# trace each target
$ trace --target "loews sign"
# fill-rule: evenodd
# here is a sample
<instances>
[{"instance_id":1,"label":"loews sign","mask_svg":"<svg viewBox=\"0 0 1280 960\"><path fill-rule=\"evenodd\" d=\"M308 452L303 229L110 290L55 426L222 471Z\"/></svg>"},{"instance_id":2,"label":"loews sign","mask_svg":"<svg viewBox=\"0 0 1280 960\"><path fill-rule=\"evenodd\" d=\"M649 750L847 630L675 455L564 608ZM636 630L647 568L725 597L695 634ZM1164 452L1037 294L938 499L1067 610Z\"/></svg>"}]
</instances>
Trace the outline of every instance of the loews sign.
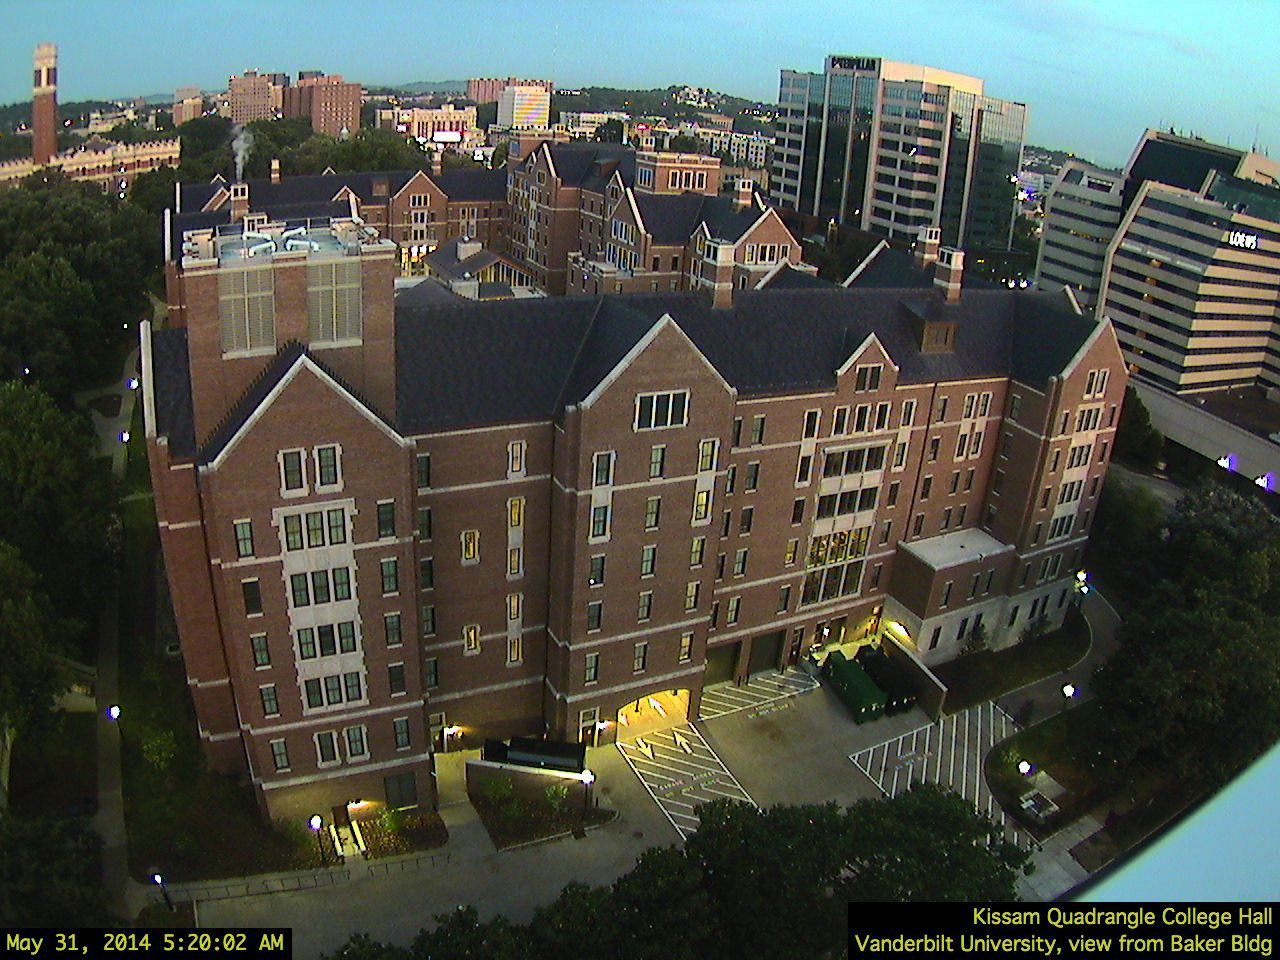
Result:
<instances>
[{"instance_id":1,"label":"loews sign","mask_svg":"<svg viewBox=\"0 0 1280 960\"><path fill-rule=\"evenodd\" d=\"M1231 231L1228 236L1228 243L1230 246L1252 250L1258 249L1258 235L1247 233L1243 231Z\"/></svg>"}]
</instances>

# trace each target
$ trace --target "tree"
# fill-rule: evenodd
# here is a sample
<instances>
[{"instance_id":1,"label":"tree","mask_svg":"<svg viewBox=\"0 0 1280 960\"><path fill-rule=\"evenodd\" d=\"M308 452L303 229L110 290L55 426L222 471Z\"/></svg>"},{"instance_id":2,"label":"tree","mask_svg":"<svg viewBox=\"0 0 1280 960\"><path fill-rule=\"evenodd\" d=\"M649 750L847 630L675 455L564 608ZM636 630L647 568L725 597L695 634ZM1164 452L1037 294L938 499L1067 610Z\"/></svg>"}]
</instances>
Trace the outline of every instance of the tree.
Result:
<instances>
[{"instance_id":1,"label":"tree","mask_svg":"<svg viewBox=\"0 0 1280 960\"><path fill-rule=\"evenodd\" d=\"M162 247L154 222L141 208L108 195L92 184L70 181L58 171L41 171L25 179L21 189L0 193L0 266L10 266L39 253L49 261L64 260L79 281L91 292L92 308L86 311L70 291L63 291L64 274L51 273L46 261L27 260L11 283L36 300L49 300L58 306L57 331L79 330L69 347L77 356L67 358L60 372L79 377L105 374L104 363L116 355L115 345L137 334L129 332L144 310L149 313L145 286L147 277L161 265ZM14 345L6 336L12 328L0 323L0 348ZM8 366L0 370L0 378L22 372ZM50 387L64 400L61 388ZM31 347L19 338L17 347ZM80 312L82 316L67 316L67 312ZM62 349L62 344L53 344L52 350Z\"/></svg>"},{"instance_id":2,"label":"tree","mask_svg":"<svg viewBox=\"0 0 1280 960\"><path fill-rule=\"evenodd\" d=\"M431 931L422 930L415 938L411 950L413 956L422 960L471 960L481 957L491 960L533 960L532 944L522 928L501 915L482 924L475 907L467 906L435 917L436 925Z\"/></svg>"},{"instance_id":3,"label":"tree","mask_svg":"<svg viewBox=\"0 0 1280 960\"><path fill-rule=\"evenodd\" d=\"M158 230L165 209L173 207L175 202L175 185L178 181L178 173L173 167L162 166L154 170L141 173L136 177L130 187L128 200L143 210L153 218Z\"/></svg>"},{"instance_id":4,"label":"tree","mask_svg":"<svg viewBox=\"0 0 1280 960\"><path fill-rule=\"evenodd\" d=\"M680 153L702 153L702 147L701 141L697 137L683 134L678 134L670 138L668 145L668 149L673 152Z\"/></svg>"},{"instance_id":5,"label":"tree","mask_svg":"<svg viewBox=\"0 0 1280 960\"><path fill-rule=\"evenodd\" d=\"M1163 435L1152 426L1149 413L1133 386L1129 385L1126 389L1124 402L1115 438L1114 455L1116 459L1142 470L1152 470L1157 466L1164 443Z\"/></svg>"},{"instance_id":6,"label":"tree","mask_svg":"<svg viewBox=\"0 0 1280 960\"><path fill-rule=\"evenodd\" d=\"M1101 493L1087 551L1086 563L1110 585L1115 585L1123 594L1133 597L1140 596L1152 580L1161 544L1160 534L1165 525L1165 509L1160 500L1148 490L1135 484L1127 484L1114 475L1109 475Z\"/></svg>"},{"instance_id":7,"label":"tree","mask_svg":"<svg viewBox=\"0 0 1280 960\"><path fill-rule=\"evenodd\" d=\"M54 656L63 651L67 625L56 618L46 597L37 589L36 576L22 560L16 548L0 541L0 662L5 666L0 672L0 734L9 727L21 733L41 725L51 717L54 698L66 687L66 679Z\"/></svg>"},{"instance_id":8,"label":"tree","mask_svg":"<svg viewBox=\"0 0 1280 960\"><path fill-rule=\"evenodd\" d=\"M119 329L108 331L97 321L92 287L81 279L68 261L50 250L12 256L0 262L0 374L36 383L53 396L65 400L96 373L100 354L118 337Z\"/></svg>"},{"instance_id":9,"label":"tree","mask_svg":"<svg viewBox=\"0 0 1280 960\"><path fill-rule=\"evenodd\" d=\"M704 876L690 859L674 847L646 849L631 871L618 879L613 888L612 906L617 957L660 957L672 960L696 960L709 954L713 937L711 901L706 888Z\"/></svg>"},{"instance_id":10,"label":"tree","mask_svg":"<svg viewBox=\"0 0 1280 960\"><path fill-rule=\"evenodd\" d=\"M181 140L180 179L184 182L207 182L216 172L230 179L233 173L230 145L232 137L232 122L227 118L212 115L193 118L177 127Z\"/></svg>"},{"instance_id":11,"label":"tree","mask_svg":"<svg viewBox=\"0 0 1280 960\"><path fill-rule=\"evenodd\" d=\"M599 125L593 138L597 142L610 143L621 143L623 138L623 126L620 120L612 118Z\"/></svg>"},{"instance_id":12,"label":"tree","mask_svg":"<svg viewBox=\"0 0 1280 960\"><path fill-rule=\"evenodd\" d=\"M1029 862L1029 854L1004 838L1003 828L974 810L964 799L936 785L918 786L891 800L863 800L850 808L846 850L852 876L843 890L850 900L887 902L986 901L1014 901L1016 880Z\"/></svg>"},{"instance_id":13,"label":"tree","mask_svg":"<svg viewBox=\"0 0 1280 960\"><path fill-rule=\"evenodd\" d=\"M843 813L833 804L821 806L777 806L764 811L724 799L699 807L700 830L686 841L685 854L700 872L712 906L713 936L704 955L710 958L760 957L764 960L787 960L795 956L814 956L840 941L845 923L845 905L829 895L845 864ZM804 905L804 910L779 909L779 904Z\"/></svg>"},{"instance_id":14,"label":"tree","mask_svg":"<svg viewBox=\"0 0 1280 960\"><path fill-rule=\"evenodd\" d=\"M39 588L51 594L60 610L84 623L96 618L96 604L108 586L114 553L113 520L115 489L106 463L90 455L93 439L83 419L60 410L48 396L36 388L12 381L0 384L0 539L14 546L37 577Z\"/></svg>"},{"instance_id":15,"label":"tree","mask_svg":"<svg viewBox=\"0 0 1280 960\"><path fill-rule=\"evenodd\" d=\"M85 926L112 926L115 922L108 910L99 872L100 841L81 820L47 817L34 819L3 815L0 819L0 927L64 927L70 922Z\"/></svg>"},{"instance_id":16,"label":"tree","mask_svg":"<svg viewBox=\"0 0 1280 960\"><path fill-rule=\"evenodd\" d=\"M554 958L578 956L584 952L584 946L589 944L593 955L602 958L618 956L616 919L612 910L613 892L609 887L591 887L577 881L566 885L553 903L537 910L530 925L530 932L536 956Z\"/></svg>"},{"instance_id":17,"label":"tree","mask_svg":"<svg viewBox=\"0 0 1280 960\"><path fill-rule=\"evenodd\" d=\"M1280 524L1253 495L1243 496L1215 482L1185 495L1176 504L1169 525L1170 534L1163 555L1169 575L1178 580L1199 581L1206 577L1231 577L1241 556L1260 545L1275 542L1280 535Z\"/></svg>"},{"instance_id":18,"label":"tree","mask_svg":"<svg viewBox=\"0 0 1280 960\"><path fill-rule=\"evenodd\" d=\"M1190 594L1167 582L1131 614L1119 631L1123 646L1097 673L1093 687L1107 722L1107 735L1098 741L1117 770L1137 765L1167 772L1207 787L1224 781L1280 738L1280 627L1269 609L1253 608L1216 589Z\"/></svg>"},{"instance_id":19,"label":"tree","mask_svg":"<svg viewBox=\"0 0 1280 960\"><path fill-rule=\"evenodd\" d=\"M496 169L505 166L509 156L511 144L509 140L505 140L495 147L491 162L492 168Z\"/></svg>"}]
</instances>

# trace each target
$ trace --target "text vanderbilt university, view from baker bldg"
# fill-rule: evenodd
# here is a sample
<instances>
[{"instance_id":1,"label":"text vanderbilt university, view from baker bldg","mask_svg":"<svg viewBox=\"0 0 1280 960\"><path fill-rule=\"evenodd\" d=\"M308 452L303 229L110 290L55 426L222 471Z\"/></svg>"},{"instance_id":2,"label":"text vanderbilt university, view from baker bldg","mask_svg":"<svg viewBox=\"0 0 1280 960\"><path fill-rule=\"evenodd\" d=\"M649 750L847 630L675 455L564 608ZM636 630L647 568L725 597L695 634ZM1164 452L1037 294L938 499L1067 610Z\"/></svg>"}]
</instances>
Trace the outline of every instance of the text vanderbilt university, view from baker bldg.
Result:
<instances>
[{"instance_id":1,"label":"text vanderbilt university, view from baker bldg","mask_svg":"<svg viewBox=\"0 0 1280 960\"><path fill-rule=\"evenodd\" d=\"M648 713L695 717L704 685L795 663L813 648L879 636L928 664L954 658L977 630L999 647L1062 619L1107 468L1127 376L1111 326L1082 318L1069 296L962 285L963 255L922 229L913 257L882 249L842 288L780 263L752 288L441 304L423 285L395 294L397 244L342 210L304 220L257 210L237 185L229 209L173 217L167 254L168 327L141 334L146 432L164 554L201 740L215 768L249 775L267 816L297 818L359 796L395 806L434 803L433 752L521 734L598 744L644 724Z\"/></svg>"}]
</instances>

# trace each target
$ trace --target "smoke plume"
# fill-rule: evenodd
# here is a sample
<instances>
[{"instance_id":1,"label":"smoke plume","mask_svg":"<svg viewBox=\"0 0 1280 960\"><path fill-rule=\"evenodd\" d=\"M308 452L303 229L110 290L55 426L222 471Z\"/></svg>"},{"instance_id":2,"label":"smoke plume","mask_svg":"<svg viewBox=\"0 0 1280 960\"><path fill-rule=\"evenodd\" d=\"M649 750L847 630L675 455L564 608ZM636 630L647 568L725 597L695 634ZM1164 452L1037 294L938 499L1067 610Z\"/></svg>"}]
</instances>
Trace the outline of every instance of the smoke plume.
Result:
<instances>
[{"instance_id":1,"label":"smoke plume","mask_svg":"<svg viewBox=\"0 0 1280 960\"><path fill-rule=\"evenodd\" d=\"M235 158L236 173L234 178L238 181L243 180L243 170L253 146L253 136L252 132L243 127L239 127L232 143L232 148Z\"/></svg>"}]
</instances>

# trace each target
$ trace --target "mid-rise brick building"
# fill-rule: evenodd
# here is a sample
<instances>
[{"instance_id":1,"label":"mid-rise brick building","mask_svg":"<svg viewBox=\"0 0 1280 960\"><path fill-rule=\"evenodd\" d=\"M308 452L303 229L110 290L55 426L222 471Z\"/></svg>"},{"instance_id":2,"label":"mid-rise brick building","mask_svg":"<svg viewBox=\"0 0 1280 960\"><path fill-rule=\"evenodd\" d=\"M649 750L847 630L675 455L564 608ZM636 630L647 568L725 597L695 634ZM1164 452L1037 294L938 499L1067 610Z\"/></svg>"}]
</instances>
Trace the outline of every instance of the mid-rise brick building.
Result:
<instances>
[{"instance_id":1,"label":"mid-rise brick building","mask_svg":"<svg viewBox=\"0 0 1280 960\"><path fill-rule=\"evenodd\" d=\"M346 82L341 75L314 74L298 80L296 85L281 87L281 110L284 117L309 119L315 132L336 138L354 133L359 129L362 98L362 89L359 83Z\"/></svg>"},{"instance_id":2,"label":"mid-rise brick building","mask_svg":"<svg viewBox=\"0 0 1280 960\"><path fill-rule=\"evenodd\" d=\"M497 78L472 78L467 81L466 99L478 104L497 102L505 89L513 86L536 87L550 94L554 91L554 83L549 80L523 79L511 77L505 79Z\"/></svg>"},{"instance_id":3,"label":"mid-rise brick building","mask_svg":"<svg viewBox=\"0 0 1280 960\"><path fill-rule=\"evenodd\" d=\"M1107 466L1126 376L1111 327L1082 318L1065 295L960 287L963 255L922 238L918 257L933 279L879 288L872 268L848 289L825 284L781 261L759 290L737 290L723 307L702 291L467 304L440 303L421 286L392 297L396 247L348 213L291 220L236 184L228 208L173 217L168 252L169 328L142 332L146 429L162 542L201 737L216 768L248 775L270 816L299 817L356 799L400 806L431 802L432 752L520 733L605 743L661 703L668 719L696 711L704 685L794 663L809 647L886 634L927 662L953 657L980 623L997 646L1063 615Z\"/></svg>"},{"instance_id":4,"label":"mid-rise brick building","mask_svg":"<svg viewBox=\"0 0 1280 960\"><path fill-rule=\"evenodd\" d=\"M780 260L800 263L801 245L748 183L739 182L733 195L721 195L721 168L719 159L695 154L636 152L631 147L605 144L542 143L509 168L510 250L514 260L527 266L547 293L610 293L711 288L725 295L730 287L749 287Z\"/></svg>"},{"instance_id":5,"label":"mid-rise brick building","mask_svg":"<svg viewBox=\"0 0 1280 960\"><path fill-rule=\"evenodd\" d=\"M247 70L241 75L232 75L229 79L226 103L227 113L233 124L241 125L258 120L273 119L281 108L281 87L273 83L270 76L261 74L255 70Z\"/></svg>"}]
</instances>

